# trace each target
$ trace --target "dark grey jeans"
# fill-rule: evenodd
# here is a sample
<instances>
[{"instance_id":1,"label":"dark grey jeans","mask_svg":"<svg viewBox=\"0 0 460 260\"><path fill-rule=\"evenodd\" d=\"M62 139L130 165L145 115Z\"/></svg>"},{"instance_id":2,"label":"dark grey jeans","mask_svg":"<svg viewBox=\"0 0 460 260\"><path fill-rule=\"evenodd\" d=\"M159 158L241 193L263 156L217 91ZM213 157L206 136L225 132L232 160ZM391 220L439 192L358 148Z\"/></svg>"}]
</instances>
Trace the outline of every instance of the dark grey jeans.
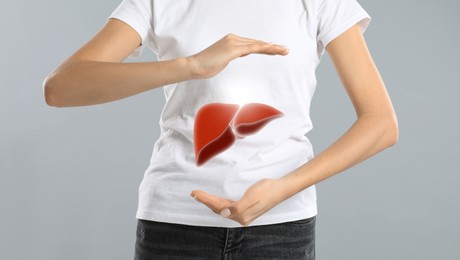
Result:
<instances>
[{"instance_id":1,"label":"dark grey jeans","mask_svg":"<svg viewBox=\"0 0 460 260\"><path fill-rule=\"evenodd\" d=\"M257 226L229 228L221 227L206 227L185 225L138 219L135 249L135 260L209 260L243 260L270 259L315 260L315 230L316 216L310 218L294 221L275 224Z\"/></svg>"}]
</instances>

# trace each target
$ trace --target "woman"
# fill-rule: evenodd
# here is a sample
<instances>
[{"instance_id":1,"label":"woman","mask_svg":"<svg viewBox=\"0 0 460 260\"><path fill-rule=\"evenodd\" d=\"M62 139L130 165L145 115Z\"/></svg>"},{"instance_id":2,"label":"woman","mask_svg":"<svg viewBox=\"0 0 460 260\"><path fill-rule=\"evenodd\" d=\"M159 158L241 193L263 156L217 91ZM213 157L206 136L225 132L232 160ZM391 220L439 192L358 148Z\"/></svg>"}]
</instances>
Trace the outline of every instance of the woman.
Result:
<instances>
[{"instance_id":1,"label":"woman","mask_svg":"<svg viewBox=\"0 0 460 260\"><path fill-rule=\"evenodd\" d=\"M151 161L139 188L138 222L135 259L315 259L315 225L317 212L315 184L352 166L396 143L398 138L397 119L384 84L368 50L362 34L372 19L356 0L232 1L192 1L124 0L110 16L104 27L86 44L49 75L44 82L45 99L49 105L58 107L91 105L114 101L163 86L166 100L160 119L161 134L154 146ZM357 119L348 131L320 154L314 156L310 141L303 135L312 129L309 113L310 102L316 86L315 70L326 49L331 58L356 111ZM206 104L224 104L239 109L248 103L257 103L273 108L283 115L266 124L253 135L235 138L235 128L227 128L231 141L202 164L197 166L196 132L195 118ZM137 57L146 46L158 55L158 62L122 63L127 56ZM216 123L208 119L202 132L209 133ZM225 115L214 110L216 121ZM235 110L230 119L239 115Z\"/></svg>"}]
</instances>

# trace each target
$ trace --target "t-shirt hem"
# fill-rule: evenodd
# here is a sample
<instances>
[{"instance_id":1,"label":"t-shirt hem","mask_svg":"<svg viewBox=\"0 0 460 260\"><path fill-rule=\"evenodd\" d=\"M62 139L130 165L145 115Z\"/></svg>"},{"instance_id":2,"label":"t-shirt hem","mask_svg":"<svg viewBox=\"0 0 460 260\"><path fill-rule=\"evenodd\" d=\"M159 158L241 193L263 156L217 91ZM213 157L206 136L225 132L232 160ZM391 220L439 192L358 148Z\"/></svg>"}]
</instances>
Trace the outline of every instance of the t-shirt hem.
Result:
<instances>
[{"instance_id":1,"label":"t-shirt hem","mask_svg":"<svg viewBox=\"0 0 460 260\"><path fill-rule=\"evenodd\" d=\"M177 224L197 226L218 227L243 227L241 224L233 220L222 217L216 214L216 217L208 217L200 215L191 215L173 214L154 211L138 210L136 214L136 219L141 219L162 222ZM267 225L299 220L312 217L318 214L316 205L299 211L291 212L282 215L278 214L273 216L267 215L261 215L247 226L248 227L252 226Z\"/></svg>"}]
</instances>

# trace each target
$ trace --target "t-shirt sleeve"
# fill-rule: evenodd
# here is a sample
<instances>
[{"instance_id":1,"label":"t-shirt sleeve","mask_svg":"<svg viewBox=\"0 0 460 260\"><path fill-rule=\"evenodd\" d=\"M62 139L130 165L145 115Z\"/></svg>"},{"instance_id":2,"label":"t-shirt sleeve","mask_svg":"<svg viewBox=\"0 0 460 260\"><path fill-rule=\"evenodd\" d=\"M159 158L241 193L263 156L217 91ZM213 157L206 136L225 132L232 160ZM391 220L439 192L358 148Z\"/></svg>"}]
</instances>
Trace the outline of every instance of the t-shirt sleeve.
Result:
<instances>
[{"instance_id":1,"label":"t-shirt sleeve","mask_svg":"<svg viewBox=\"0 0 460 260\"><path fill-rule=\"evenodd\" d=\"M134 58L139 57L145 47L149 47L155 51L154 47L153 30L153 11L152 0L123 0L107 19L115 18L124 22L133 28L140 36L142 40L141 44L128 56Z\"/></svg>"},{"instance_id":2,"label":"t-shirt sleeve","mask_svg":"<svg viewBox=\"0 0 460 260\"><path fill-rule=\"evenodd\" d=\"M362 33L366 30L371 20L370 16L356 0L318 0L317 5L317 18L318 22L317 35L317 40L322 46L324 48L334 39L357 23L360 26Z\"/></svg>"}]
</instances>

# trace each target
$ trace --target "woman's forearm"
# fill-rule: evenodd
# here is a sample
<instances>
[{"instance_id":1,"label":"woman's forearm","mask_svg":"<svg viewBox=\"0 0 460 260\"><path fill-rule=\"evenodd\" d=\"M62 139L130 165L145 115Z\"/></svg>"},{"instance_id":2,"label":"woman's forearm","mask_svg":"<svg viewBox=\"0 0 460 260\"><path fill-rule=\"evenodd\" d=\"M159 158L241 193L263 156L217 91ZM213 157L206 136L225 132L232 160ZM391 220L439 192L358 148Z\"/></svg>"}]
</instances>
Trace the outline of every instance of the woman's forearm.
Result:
<instances>
[{"instance_id":1,"label":"woman's forearm","mask_svg":"<svg viewBox=\"0 0 460 260\"><path fill-rule=\"evenodd\" d=\"M398 137L398 130L396 118L391 116L383 116L363 115L355 122L351 128L334 143L321 153L292 172L279 179L285 188L283 194L281 194L283 200L288 198L310 186L330 177L351 167L390 146L394 145L397 141Z\"/></svg>"},{"instance_id":2,"label":"woman's forearm","mask_svg":"<svg viewBox=\"0 0 460 260\"><path fill-rule=\"evenodd\" d=\"M91 105L109 102L124 98L149 90L166 85L192 79L192 75L189 62L186 58L177 58L177 59L155 62L121 63L104 62L85 60L70 60L66 62L58 68L46 78L43 84L44 93L47 104L58 107L79 106Z\"/></svg>"}]
</instances>

